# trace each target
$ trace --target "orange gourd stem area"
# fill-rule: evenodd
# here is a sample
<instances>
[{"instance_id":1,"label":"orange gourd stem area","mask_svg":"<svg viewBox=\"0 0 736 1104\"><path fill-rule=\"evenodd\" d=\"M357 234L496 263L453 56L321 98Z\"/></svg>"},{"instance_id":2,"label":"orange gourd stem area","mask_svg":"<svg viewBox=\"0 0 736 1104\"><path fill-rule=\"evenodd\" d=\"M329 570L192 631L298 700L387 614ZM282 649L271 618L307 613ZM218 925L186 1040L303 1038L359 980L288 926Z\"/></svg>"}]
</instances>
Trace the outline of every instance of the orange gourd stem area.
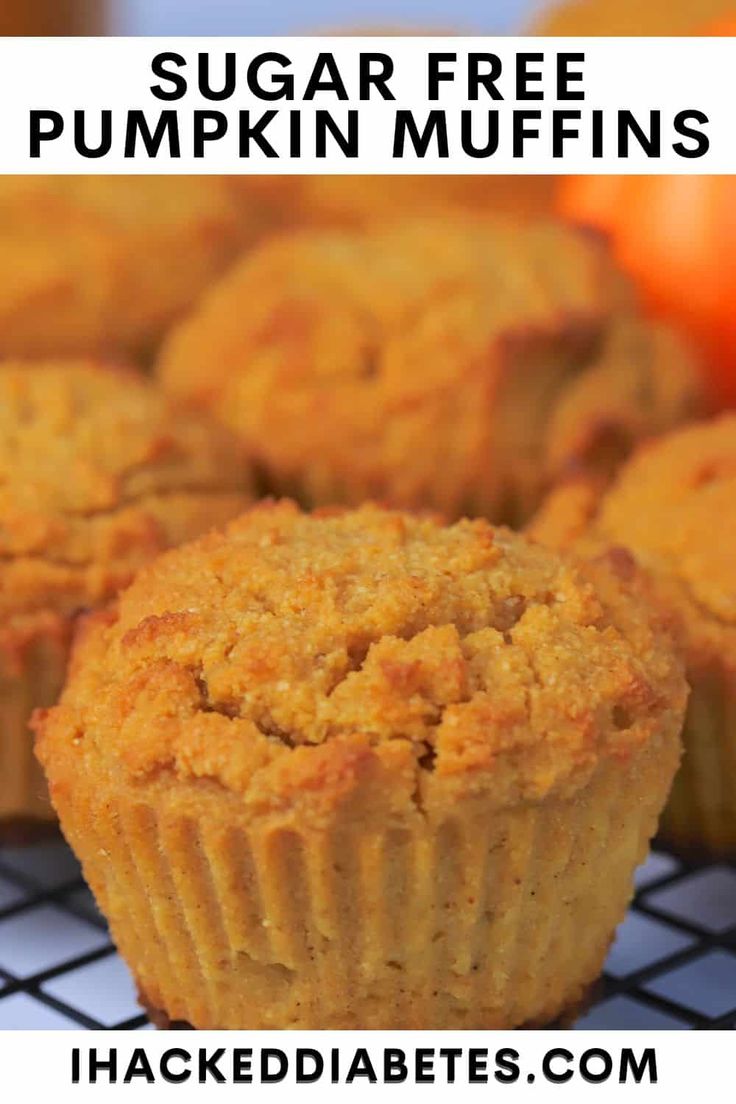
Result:
<instances>
[{"instance_id":1,"label":"orange gourd stem area","mask_svg":"<svg viewBox=\"0 0 736 1104\"><path fill-rule=\"evenodd\" d=\"M719 405L736 406L736 176L702 176L590 177L563 178L557 194L558 211L566 218L605 231L620 262L638 284L646 306L688 333L700 349L713 400ZM699 33L710 35L736 35L735 17L706 25Z\"/></svg>"}]
</instances>

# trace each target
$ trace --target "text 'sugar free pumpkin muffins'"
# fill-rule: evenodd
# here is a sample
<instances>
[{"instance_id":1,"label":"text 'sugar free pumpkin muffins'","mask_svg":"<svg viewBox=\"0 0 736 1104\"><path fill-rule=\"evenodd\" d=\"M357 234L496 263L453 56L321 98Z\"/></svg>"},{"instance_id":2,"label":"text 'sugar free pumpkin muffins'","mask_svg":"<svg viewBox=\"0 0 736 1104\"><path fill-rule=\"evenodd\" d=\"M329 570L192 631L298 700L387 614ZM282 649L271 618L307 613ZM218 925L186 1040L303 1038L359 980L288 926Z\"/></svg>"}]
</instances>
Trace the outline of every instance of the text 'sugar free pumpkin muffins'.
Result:
<instances>
[{"instance_id":1,"label":"text 'sugar free pumpkin muffins'","mask_svg":"<svg viewBox=\"0 0 736 1104\"><path fill-rule=\"evenodd\" d=\"M266 503L215 533L165 555L144 569L112 610L92 617L79 641L61 704L37 719L38 747L61 823L149 1005L202 1028L490 1028L551 1021L579 1002L600 968L676 768L686 688L679 665L639 596L632 562L625 555L579 564L480 520L452 525L366 506L354 512L306 516L290 503Z\"/></svg>"},{"instance_id":2,"label":"text 'sugar free pumpkin muffins'","mask_svg":"<svg viewBox=\"0 0 736 1104\"><path fill-rule=\"evenodd\" d=\"M240 250L251 243L259 227L255 199L249 192L236 199L226 177L8 176L0 181L0 357L34 358L97 355L122 359L150 358L167 328L192 306L203 289L224 270Z\"/></svg>"},{"instance_id":3,"label":"text 'sugar free pumpkin muffins'","mask_svg":"<svg viewBox=\"0 0 736 1104\"><path fill-rule=\"evenodd\" d=\"M649 574L658 603L667 615L684 656L692 689L684 731L685 756L662 821L662 834L670 844L687 852L736 855L736 559L736 414L686 428L646 445L627 463L605 497L582 484L557 491L530 528L535 537L551 545L588 550L597 545L615 543L629 547Z\"/></svg>"},{"instance_id":4,"label":"text 'sugar free pumpkin muffins'","mask_svg":"<svg viewBox=\"0 0 736 1104\"><path fill-rule=\"evenodd\" d=\"M554 223L527 224L447 213L442 217L410 220L357 232L318 230L285 233L255 250L205 296L195 314L170 334L157 365L163 385L182 400L208 407L241 437L261 469L268 491L291 494L306 504L359 503L372 497L403 508L436 507L449 517L469 514L518 523L536 506L544 488L572 466L607 468L640 437L678 423L697 405L697 387L689 359L671 333L638 318L630 289L613 266L601 240Z\"/></svg>"},{"instance_id":5,"label":"text 'sugar free pumpkin muffins'","mask_svg":"<svg viewBox=\"0 0 736 1104\"><path fill-rule=\"evenodd\" d=\"M63 679L71 627L77 611L100 605L128 583L135 569L157 552L232 517L244 507L242 465L234 447L223 440L223 433L191 414L181 415L150 384L128 374L85 362L0 365L0 827L31 817L51 817L41 773L33 759L28 721L32 708L53 702Z\"/></svg>"}]
</instances>

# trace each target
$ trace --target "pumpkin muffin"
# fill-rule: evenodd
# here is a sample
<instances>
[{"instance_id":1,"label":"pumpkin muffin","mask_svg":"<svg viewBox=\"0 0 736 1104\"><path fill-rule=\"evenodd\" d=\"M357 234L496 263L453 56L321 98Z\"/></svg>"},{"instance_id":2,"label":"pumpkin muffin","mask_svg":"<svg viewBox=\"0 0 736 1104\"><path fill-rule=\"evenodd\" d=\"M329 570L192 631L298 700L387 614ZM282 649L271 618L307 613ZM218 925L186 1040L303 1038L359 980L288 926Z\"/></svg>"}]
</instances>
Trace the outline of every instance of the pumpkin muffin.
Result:
<instances>
[{"instance_id":1,"label":"pumpkin muffin","mask_svg":"<svg viewBox=\"0 0 736 1104\"><path fill-rule=\"evenodd\" d=\"M314 226L359 229L402 217L455 211L484 214L501 214L530 218L551 212L556 188L556 178L538 175L514 176L455 175L451 176L358 175L320 175L277 177L240 177L235 186L247 201L249 191L257 190L275 225L298 227Z\"/></svg>"},{"instance_id":2,"label":"pumpkin muffin","mask_svg":"<svg viewBox=\"0 0 736 1104\"><path fill-rule=\"evenodd\" d=\"M258 247L205 296L196 312L168 337L156 367L164 387L184 402L208 408L243 439L271 493L291 495L309 506L379 499L399 508L435 507L451 518L467 514L518 524L537 506L544 490L572 467L610 468L640 437L675 425L698 406L698 386L688 355L670 331L639 318L630 288L611 261L601 239L554 222L523 224L505 219L443 215L388 224L362 232L316 230L285 233Z\"/></svg>"},{"instance_id":3,"label":"pumpkin muffin","mask_svg":"<svg viewBox=\"0 0 736 1104\"><path fill-rule=\"evenodd\" d=\"M258 223L254 206L237 199L227 178L130 176L12 177L0 178L0 356L25 358L100 355L123 359L150 357L167 328L190 308L206 285L221 274L238 252L254 238Z\"/></svg>"},{"instance_id":4,"label":"pumpkin muffin","mask_svg":"<svg viewBox=\"0 0 736 1104\"><path fill-rule=\"evenodd\" d=\"M93 362L57 362L38 364L0 364L0 831L16 831L20 821L52 815L32 749L28 723L32 708L54 702L64 675L72 622L78 610L101 605L129 582L134 570L154 554L234 515L244 507L242 462L222 433L192 414L179 415L151 384L118 370L107 370Z\"/></svg>"},{"instance_id":5,"label":"pumpkin muffin","mask_svg":"<svg viewBox=\"0 0 736 1104\"><path fill-rule=\"evenodd\" d=\"M554 546L588 549L599 543L626 545L651 576L656 599L669 618L685 660L692 691L684 731L685 756L662 821L662 839L685 853L736 856L736 560L736 415L730 414L680 430L642 448L624 467L605 497L581 482L555 493L529 529L536 538Z\"/></svg>"},{"instance_id":6,"label":"pumpkin muffin","mask_svg":"<svg viewBox=\"0 0 736 1104\"><path fill-rule=\"evenodd\" d=\"M218 532L170 552L143 569L111 610L91 617L80 636L61 704L37 717L38 749L60 820L149 1007L200 1028L498 1028L551 1021L578 1004L598 972L631 893L632 872L644 854L678 762L686 685L669 640L646 610L631 558L605 555L590 564L556 554L482 520L454 524L373 507L306 515L284 502L262 504Z\"/></svg>"}]
</instances>

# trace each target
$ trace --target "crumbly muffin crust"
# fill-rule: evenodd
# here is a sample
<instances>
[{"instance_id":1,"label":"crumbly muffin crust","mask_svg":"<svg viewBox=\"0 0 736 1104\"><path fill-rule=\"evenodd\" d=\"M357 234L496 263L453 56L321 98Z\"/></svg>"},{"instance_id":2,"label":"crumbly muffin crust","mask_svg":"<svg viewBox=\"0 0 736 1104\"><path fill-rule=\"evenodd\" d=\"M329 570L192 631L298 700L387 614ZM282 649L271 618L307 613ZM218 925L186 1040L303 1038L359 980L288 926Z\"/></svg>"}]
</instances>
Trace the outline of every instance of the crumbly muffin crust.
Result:
<instances>
[{"instance_id":1,"label":"crumbly muffin crust","mask_svg":"<svg viewBox=\"0 0 736 1104\"><path fill-rule=\"evenodd\" d=\"M448 214L379 225L363 232L317 230L286 233L257 249L205 297L196 313L170 335L157 366L163 385L185 402L204 404L244 439L272 492L292 494L308 504L357 503L375 498L402 508L435 507L449 516L486 515L494 520L519 522L535 507L544 488L572 466L611 466L643 435L674 425L697 404L698 389L688 356L671 334L638 319L628 286L614 268L601 240L550 221L524 225L498 218Z\"/></svg>"},{"instance_id":2,"label":"crumbly muffin crust","mask_svg":"<svg viewBox=\"0 0 736 1104\"><path fill-rule=\"evenodd\" d=\"M187 310L203 289L257 233L260 218L249 199L235 197L231 182L217 177L141 177L81 176L77 177L4 177L0 182L0 356L32 358L66 355L149 356L167 327Z\"/></svg>"},{"instance_id":3,"label":"crumbly muffin crust","mask_svg":"<svg viewBox=\"0 0 736 1104\"><path fill-rule=\"evenodd\" d=\"M293 812L315 821L357 789L366 788L389 809L425 808L477 792L491 792L494 807L576 793L603 760L628 760L683 705L685 684L665 639L627 591L634 570L624 556L581 566L479 520L450 526L369 506L354 512L307 516L285 502L256 507L228 527L166 555L144 569L113 611L92 619L80 641L62 704L41 722L41 753L57 786L81 771L109 771L146 790L177 793L182 801L204 800L215 786L262 815Z\"/></svg>"},{"instance_id":4,"label":"crumbly muffin crust","mask_svg":"<svg viewBox=\"0 0 736 1104\"><path fill-rule=\"evenodd\" d=\"M149 382L123 370L104 367L93 361L0 365L0 637L7 649L40 631L48 632L53 621L63 622L78 609L97 606L126 584L137 567L157 552L233 516L246 500L242 464L235 446L224 433L193 413L179 413Z\"/></svg>"},{"instance_id":5,"label":"crumbly muffin crust","mask_svg":"<svg viewBox=\"0 0 736 1104\"><path fill-rule=\"evenodd\" d=\"M736 414L726 414L710 421L697 423L647 444L625 465L608 493L602 496L583 482L571 485L552 497L530 528L531 535L552 546L589 548L596 544L618 544L628 546L651 575L658 597L669 611L681 641L693 663L718 660L736 674L736 572L732 553L736 543Z\"/></svg>"},{"instance_id":6,"label":"crumbly muffin crust","mask_svg":"<svg viewBox=\"0 0 736 1104\"><path fill-rule=\"evenodd\" d=\"M683 734L685 754L661 822L662 836L670 846L690 856L733 856L736 852L736 571L733 554L736 537L736 414L726 414L712 421L695 424L651 443L634 454L606 494L584 480L556 490L529 527L530 535L552 547L574 549L587 554L611 543L628 546L646 572L652 596L668 620L685 663L691 691Z\"/></svg>"}]
</instances>

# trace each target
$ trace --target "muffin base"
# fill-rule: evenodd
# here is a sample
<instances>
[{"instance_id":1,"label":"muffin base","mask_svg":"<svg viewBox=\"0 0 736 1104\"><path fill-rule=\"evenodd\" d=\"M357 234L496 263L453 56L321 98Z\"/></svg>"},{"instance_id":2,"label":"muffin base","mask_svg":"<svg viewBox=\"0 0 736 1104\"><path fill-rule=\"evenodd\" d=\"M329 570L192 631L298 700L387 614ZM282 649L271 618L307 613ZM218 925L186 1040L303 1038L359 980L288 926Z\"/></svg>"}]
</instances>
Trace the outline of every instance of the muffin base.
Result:
<instances>
[{"instance_id":1,"label":"muffin base","mask_svg":"<svg viewBox=\"0 0 736 1104\"><path fill-rule=\"evenodd\" d=\"M715 858L736 858L736 679L718 666L689 672L692 689L683 732L685 754L661 822L659 838L663 845L687 860L698 861Z\"/></svg>"},{"instance_id":2,"label":"muffin base","mask_svg":"<svg viewBox=\"0 0 736 1104\"><path fill-rule=\"evenodd\" d=\"M333 809L319 826L306 825L292 811L251 819L239 801L205 785L187 793L186 806L179 791L163 783L150 792L79 774L53 790L66 836L83 862L85 876L110 924L113 937L152 1009L204 1029L494 1029L555 1022L578 1006L599 975L611 939L631 897L633 871L644 856L680 754L674 731L628 760L605 762L573 797L494 810L484 795L391 820L370 789Z\"/></svg>"},{"instance_id":3,"label":"muffin base","mask_svg":"<svg viewBox=\"0 0 736 1104\"><path fill-rule=\"evenodd\" d=\"M543 1030L570 1029L581 1016L586 1013L595 1000L600 988L600 981L590 985L581 999L567 1006L551 1021L540 1023L534 1022L520 1026L517 1030ZM141 985L136 984L138 1001L149 1019L158 1030L198 1030L191 1023L181 1020L172 1020L166 1011L152 1004Z\"/></svg>"},{"instance_id":4,"label":"muffin base","mask_svg":"<svg viewBox=\"0 0 736 1104\"><path fill-rule=\"evenodd\" d=\"M34 755L32 734L29 728L30 715L37 708L45 708L54 704L62 687L66 671L70 625L62 620L53 620L49 625L29 639L19 640L15 649L0 655L0 841L34 842L47 826L49 832L56 829L56 819L50 802L43 772Z\"/></svg>"}]
</instances>

